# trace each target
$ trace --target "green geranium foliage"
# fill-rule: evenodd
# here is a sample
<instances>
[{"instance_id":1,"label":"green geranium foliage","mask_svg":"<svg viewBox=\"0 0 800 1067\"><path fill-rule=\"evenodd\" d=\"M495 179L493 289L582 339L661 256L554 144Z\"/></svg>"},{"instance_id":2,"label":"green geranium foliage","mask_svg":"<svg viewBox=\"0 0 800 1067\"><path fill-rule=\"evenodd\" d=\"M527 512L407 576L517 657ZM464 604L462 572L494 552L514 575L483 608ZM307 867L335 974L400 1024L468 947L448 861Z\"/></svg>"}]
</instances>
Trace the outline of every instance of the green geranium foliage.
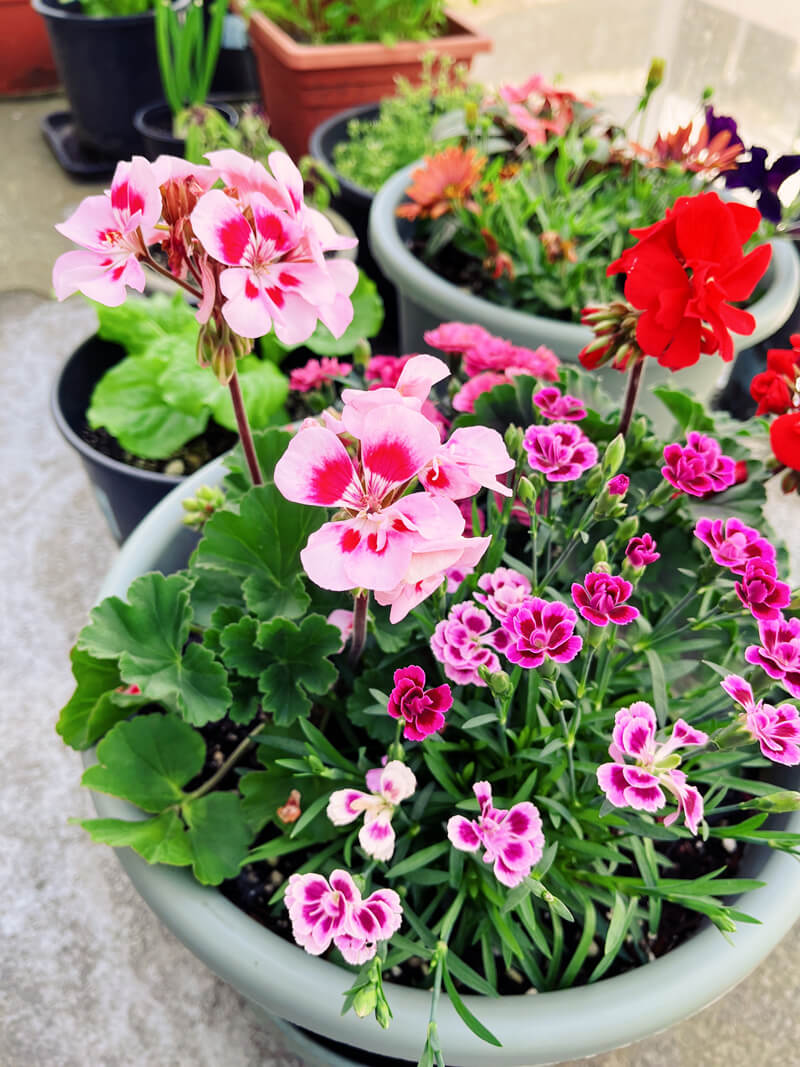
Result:
<instances>
[{"instance_id":1,"label":"green geranium foliage","mask_svg":"<svg viewBox=\"0 0 800 1067\"><path fill-rule=\"evenodd\" d=\"M117 847L131 847L150 864L161 863L174 866L189 866L192 862L192 850L184 824L176 810L167 810L153 818L131 821L107 818L83 820L81 824L90 834L94 841Z\"/></svg>"},{"instance_id":2,"label":"green geranium foliage","mask_svg":"<svg viewBox=\"0 0 800 1067\"><path fill-rule=\"evenodd\" d=\"M196 726L223 718L231 702L231 692L226 683L226 672L208 648L196 643L187 644L192 618L190 603L191 579L184 574L176 574L167 578L157 573L143 575L130 586L127 603L116 597L108 598L92 611L89 624L80 632L77 647L97 659L117 661L121 678L125 683L138 685L144 697L162 704Z\"/></svg>"},{"instance_id":3,"label":"green geranium foliage","mask_svg":"<svg viewBox=\"0 0 800 1067\"><path fill-rule=\"evenodd\" d=\"M78 750L89 748L112 727L148 701L143 695L125 692L117 665L114 661L97 659L86 652L74 647L71 653L72 668L77 686L76 691L61 712L56 728L65 743Z\"/></svg>"},{"instance_id":4,"label":"green geranium foliage","mask_svg":"<svg viewBox=\"0 0 800 1067\"><path fill-rule=\"evenodd\" d=\"M326 657L337 652L341 643L340 631L318 615L308 615L298 625L286 617L260 623L249 615L222 630L223 659L228 667L248 677L257 678L264 709L271 713L276 724L287 725L309 712L312 703L307 694L324 694L336 682L337 670Z\"/></svg>"}]
</instances>

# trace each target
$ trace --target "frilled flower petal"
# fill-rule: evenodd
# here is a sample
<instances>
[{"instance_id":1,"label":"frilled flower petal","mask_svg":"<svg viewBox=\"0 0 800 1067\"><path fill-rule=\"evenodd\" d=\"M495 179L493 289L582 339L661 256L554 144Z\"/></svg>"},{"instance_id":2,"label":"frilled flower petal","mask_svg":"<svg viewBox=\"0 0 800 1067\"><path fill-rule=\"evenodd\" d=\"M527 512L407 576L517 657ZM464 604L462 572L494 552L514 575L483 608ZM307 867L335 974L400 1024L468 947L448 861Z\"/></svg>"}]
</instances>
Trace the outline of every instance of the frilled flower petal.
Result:
<instances>
[{"instance_id":1,"label":"frilled flower petal","mask_svg":"<svg viewBox=\"0 0 800 1067\"><path fill-rule=\"evenodd\" d=\"M336 826L346 825L354 821L368 809L373 798L369 795L354 789L335 790L331 795L326 811L327 818Z\"/></svg>"},{"instance_id":2,"label":"frilled flower petal","mask_svg":"<svg viewBox=\"0 0 800 1067\"><path fill-rule=\"evenodd\" d=\"M391 823L392 814L390 809L384 808L377 812L367 811L364 823L359 832L359 842L363 850L374 859L381 861L387 861L393 855L396 836Z\"/></svg>"},{"instance_id":3,"label":"frilled flower petal","mask_svg":"<svg viewBox=\"0 0 800 1067\"><path fill-rule=\"evenodd\" d=\"M381 769L379 791L384 798L395 806L414 794L417 784L415 775L404 762L397 760L391 760Z\"/></svg>"},{"instance_id":4,"label":"frilled flower petal","mask_svg":"<svg viewBox=\"0 0 800 1067\"><path fill-rule=\"evenodd\" d=\"M725 677L720 684L724 691L737 703L747 711L755 710L756 704L752 688L748 682L740 676L734 675L730 675Z\"/></svg>"},{"instance_id":5,"label":"frilled flower petal","mask_svg":"<svg viewBox=\"0 0 800 1067\"><path fill-rule=\"evenodd\" d=\"M477 851L481 845L481 838L475 824L461 815L454 815L447 822L447 835L453 846L459 850L471 852Z\"/></svg>"}]
</instances>

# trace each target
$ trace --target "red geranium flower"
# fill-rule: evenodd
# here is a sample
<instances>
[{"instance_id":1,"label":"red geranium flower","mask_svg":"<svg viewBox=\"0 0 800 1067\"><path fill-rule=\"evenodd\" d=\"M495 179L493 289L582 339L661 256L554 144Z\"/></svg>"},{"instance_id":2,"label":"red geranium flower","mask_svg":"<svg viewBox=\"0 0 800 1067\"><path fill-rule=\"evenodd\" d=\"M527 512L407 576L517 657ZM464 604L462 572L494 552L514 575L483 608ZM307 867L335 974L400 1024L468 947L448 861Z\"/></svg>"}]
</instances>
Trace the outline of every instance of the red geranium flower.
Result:
<instances>
[{"instance_id":1,"label":"red geranium flower","mask_svg":"<svg viewBox=\"0 0 800 1067\"><path fill-rule=\"evenodd\" d=\"M781 415L773 421L770 427L770 440L773 452L779 462L795 471L800 471L800 410Z\"/></svg>"},{"instance_id":2,"label":"red geranium flower","mask_svg":"<svg viewBox=\"0 0 800 1067\"><path fill-rule=\"evenodd\" d=\"M718 352L726 362L732 359L734 353L730 330L747 335L756 328L753 316L728 302L747 299L768 266L772 250L765 244L744 255L741 248L759 226L760 214L755 208L722 201L716 193L710 192L678 199L663 220L647 228L631 230L638 243L608 267L608 274L626 273L625 296L634 307L643 310L636 327L636 341L644 354L655 357L659 363L674 371L697 362L702 352Z\"/></svg>"},{"instance_id":3,"label":"red geranium flower","mask_svg":"<svg viewBox=\"0 0 800 1067\"><path fill-rule=\"evenodd\" d=\"M762 415L767 413L782 414L791 408L797 382L800 377L800 352L793 350L767 350L767 369L753 377L750 388L751 396L759 403L755 414ZM800 335L792 335L791 343L800 342Z\"/></svg>"}]
</instances>

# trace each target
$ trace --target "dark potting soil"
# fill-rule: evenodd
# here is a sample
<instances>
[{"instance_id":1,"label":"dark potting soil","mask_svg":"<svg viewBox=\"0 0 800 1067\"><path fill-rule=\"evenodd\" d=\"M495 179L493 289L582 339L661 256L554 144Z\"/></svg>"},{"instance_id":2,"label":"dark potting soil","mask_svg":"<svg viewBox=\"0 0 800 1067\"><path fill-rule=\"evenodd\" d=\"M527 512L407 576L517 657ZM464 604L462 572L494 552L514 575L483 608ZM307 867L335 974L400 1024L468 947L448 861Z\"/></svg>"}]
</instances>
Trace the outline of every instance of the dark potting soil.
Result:
<instances>
[{"instance_id":1,"label":"dark potting soil","mask_svg":"<svg viewBox=\"0 0 800 1067\"><path fill-rule=\"evenodd\" d=\"M245 866L237 877L223 883L219 889L229 900L255 920L286 940L293 942L288 914L282 905L277 908L269 903L273 895L306 858L301 851L277 859ZM668 878L692 879L723 869L725 877L736 877L744 851L742 843L713 838L705 842L696 837L656 843L656 849L673 864L663 872ZM664 901L661 919L655 938L644 933L639 942L629 946L628 958L619 958L606 973L609 978L666 954L695 934L705 920L701 914ZM224 720L201 729L207 745L206 765L188 790L208 779L253 727L253 723L244 726ZM405 985L427 987L428 966L420 958L412 958L391 971L391 979ZM527 978L517 971L502 973L498 966L498 991L502 994L522 994L534 992ZM219 786L234 789L241 770L263 770L255 745ZM582 933L577 924L564 923L564 958L569 959ZM597 956L589 955L574 985L585 982L597 962ZM476 950L473 956L464 954L465 961L482 974L481 954ZM255 843L259 844L277 835L271 823ZM386 1067L392 1067L402 1061L386 1060Z\"/></svg>"},{"instance_id":2,"label":"dark potting soil","mask_svg":"<svg viewBox=\"0 0 800 1067\"><path fill-rule=\"evenodd\" d=\"M92 448L110 458L141 470L181 476L190 474L211 460L232 448L238 439L237 435L212 421L204 434L194 438L168 458L161 460L153 460L136 456L124 449L116 438L102 428L94 430L84 422L79 429L80 438Z\"/></svg>"}]
</instances>

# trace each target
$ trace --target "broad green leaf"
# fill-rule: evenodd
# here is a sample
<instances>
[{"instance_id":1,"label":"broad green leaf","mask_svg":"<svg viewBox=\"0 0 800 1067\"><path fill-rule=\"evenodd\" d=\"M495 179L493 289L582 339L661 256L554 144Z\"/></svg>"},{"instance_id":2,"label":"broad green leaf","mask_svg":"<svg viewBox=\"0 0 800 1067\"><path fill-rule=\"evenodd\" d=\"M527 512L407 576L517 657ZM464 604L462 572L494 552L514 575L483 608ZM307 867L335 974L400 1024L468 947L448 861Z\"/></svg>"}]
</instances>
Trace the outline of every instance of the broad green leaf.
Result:
<instances>
[{"instance_id":1,"label":"broad green leaf","mask_svg":"<svg viewBox=\"0 0 800 1067\"><path fill-rule=\"evenodd\" d=\"M186 866L192 863L192 852L189 839L182 820L176 811L170 809L152 818L139 821L130 821L115 819L86 819L79 822L90 834L93 841L116 847L131 847L150 864L160 863L177 866Z\"/></svg>"},{"instance_id":2,"label":"broad green leaf","mask_svg":"<svg viewBox=\"0 0 800 1067\"><path fill-rule=\"evenodd\" d=\"M687 393L679 390L672 390L665 386L656 386L650 391L661 401L676 420L680 428L685 432L692 430L714 433L715 429L714 420L708 416L704 406Z\"/></svg>"},{"instance_id":3,"label":"broad green leaf","mask_svg":"<svg viewBox=\"0 0 800 1067\"><path fill-rule=\"evenodd\" d=\"M149 573L135 580L128 591L128 604L116 597L107 598L92 611L89 624L79 634L77 646L98 658L118 660L120 673L125 683L138 685L144 696L180 714L189 722L199 725L222 718L231 702L231 693L226 684L227 674L210 650L197 643L191 643L184 649L192 620L189 594L191 579L180 573L165 577L159 573Z\"/></svg>"},{"instance_id":4,"label":"broad green leaf","mask_svg":"<svg viewBox=\"0 0 800 1067\"><path fill-rule=\"evenodd\" d=\"M87 415L87 420L92 428L105 427L120 443L127 450L135 455L152 459L164 459L179 449L188 441L203 432L207 424L209 411L204 409L200 414L188 414L165 403L159 384L159 378L164 368L164 361L160 356L147 354L126 359L108 371L95 388Z\"/></svg>"},{"instance_id":5,"label":"broad green leaf","mask_svg":"<svg viewBox=\"0 0 800 1067\"><path fill-rule=\"evenodd\" d=\"M298 626L284 617L260 625L257 644L272 663L259 676L259 686L265 710L272 712L276 723L286 725L307 712L311 704L304 691L316 694L326 693L334 684L338 676L336 669L326 657L337 652L341 643L341 635L337 628L328 624L321 615L309 615Z\"/></svg>"},{"instance_id":6,"label":"broad green leaf","mask_svg":"<svg viewBox=\"0 0 800 1067\"><path fill-rule=\"evenodd\" d=\"M246 615L223 629L220 634L221 655L226 666L249 678L257 678L265 667L265 658L262 650L256 645L260 623L252 616Z\"/></svg>"},{"instance_id":7,"label":"broad green leaf","mask_svg":"<svg viewBox=\"0 0 800 1067\"><path fill-rule=\"evenodd\" d=\"M205 743L198 732L174 715L151 714L137 717L130 721L118 723L97 746L98 763L86 769L81 783L97 791L124 798L146 811L158 812L182 801L184 796L183 787L202 770L205 758Z\"/></svg>"},{"instance_id":8,"label":"broad green leaf","mask_svg":"<svg viewBox=\"0 0 800 1067\"><path fill-rule=\"evenodd\" d=\"M122 682L116 665L113 661L96 659L86 652L74 647L71 653L72 671L78 685L73 695L61 711L56 729L67 745L79 750L88 748L107 732L115 723L126 718L138 707L147 702L146 697L117 692Z\"/></svg>"},{"instance_id":9,"label":"broad green leaf","mask_svg":"<svg viewBox=\"0 0 800 1067\"><path fill-rule=\"evenodd\" d=\"M296 618L303 615L310 601L304 587L299 556L311 533L326 519L324 509L299 505L286 500L272 483L251 489L241 497L239 513L224 510L216 513L206 525L203 538L194 557L194 566L230 571L242 581L246 602L251 611L263 618L278 616Z\"/></svg>"},{"instance_id":10,"label":"broad green leaf","mask_svg":"<svg viewBox=\"0 0 800 1067\"><path fill-rule=\"evenodd\" d=\"M252 430L258 430L269 426L272 419L282 408L288 395L288 378L273 363L260 359L256 356L249 356L239 361L237 369L244 404ZM237 426L229 389L223 389L218 386L216 395L212 404L212 415L216 422L232 431L236 431Z\"/></svg>"},{"instance_id":11,"label":"broad green leaf","mask_svg":"<svg viewBox=\"0 0 800 1067\"><path fill-rule=\"evenodd\" d=\"M358 340L374 337L381 328L384 317L383 303L377 291L376 285L360 270L358 282L350 297L353 307L353 319L340 338L334 338L329 330L321 321L311 336L304 345L319 356L342 356L351 354Z\"/></svg>"},{"instance_id":12,"label":"broad green leaf","mask_svg":"<svg viewBox=\"0 0 800 1067\"><path fill-rule=\"evenodd\" d=\"M152 297L140 298L129 296L125 303L116 308L94 303L98 318L98 336L105 340L121 344L130 355L142 354L155 342L169 335L188 333L196 337L198 328L193 311L179 292L172 298L157 292Z\"/></svg>"},{"instance_id":13,"label":"broad green leaf","mask_svg":"<svg viewBox=\"0 0 800 1067\"><path fill-rule=\"evenodd\" d=\"M228 394L228 390L220 384L210 367L201 367L197 361L195 339L189 337L178 339L178 343L173 343L170 355L159 377L158 383L164 403L189 415L209 415L221 396Z\"/></svg>"},{"instance_id":14,"label":"broad green leaf","mask_svg":"<svg viewBox=\"0 0 800 1067\"><path fill-rule=\"evenodd\" d=\"M213 792L183 805L182 812L186 821L193 855L193 870L196 878L203 884L217 885L226 879L236 876L247 857L248 849L253 835L241 809L240 799L234 792Z\"/></svg>"}]
</instances>

